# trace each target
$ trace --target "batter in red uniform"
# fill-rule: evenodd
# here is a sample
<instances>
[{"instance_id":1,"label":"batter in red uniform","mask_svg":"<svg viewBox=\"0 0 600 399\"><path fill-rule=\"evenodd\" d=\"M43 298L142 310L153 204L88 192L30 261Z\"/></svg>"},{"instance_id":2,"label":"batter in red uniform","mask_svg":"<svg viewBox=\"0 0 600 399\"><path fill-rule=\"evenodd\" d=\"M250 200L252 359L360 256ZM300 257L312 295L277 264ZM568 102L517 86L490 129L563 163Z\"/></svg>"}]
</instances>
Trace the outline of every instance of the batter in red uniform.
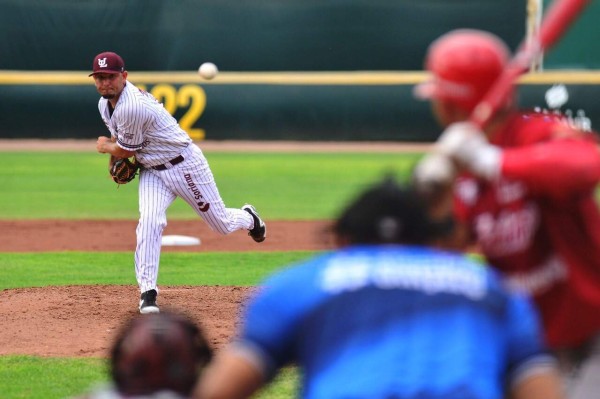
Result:
<instances>
[{"instance_id":1,"label":"batter in red uniform","mask_svg":"<svg viewBox=\"0 0 600 399\"><path fill-rule=\"evenodd\" d=\"M490 263L505 273L507 283L514 288L530 293L536 301L542 316L548 342L564 364L566 387L570 398L591 398L600 392L600 269L600 211L595 195L600 177L600 147L595 133L577 130L566 118L556 115L523 112L517 109L514 96L508 99L500 111L483 131L466 121L473 109L505 67L509 54L507 47L496 37L485 32L472 30L456 30L443 36L431 44L426 57L426 69L432 73L432 79L416 87L415 95L431 100L433 114L445 130L435 145L435 151L423 159L415 168L414 180L422 189L439 193L452 182L454 216L458 222L457 236L464 245L474 242ZM441 210L445 202L436 197Z\"/></svg>"}]
</instances>

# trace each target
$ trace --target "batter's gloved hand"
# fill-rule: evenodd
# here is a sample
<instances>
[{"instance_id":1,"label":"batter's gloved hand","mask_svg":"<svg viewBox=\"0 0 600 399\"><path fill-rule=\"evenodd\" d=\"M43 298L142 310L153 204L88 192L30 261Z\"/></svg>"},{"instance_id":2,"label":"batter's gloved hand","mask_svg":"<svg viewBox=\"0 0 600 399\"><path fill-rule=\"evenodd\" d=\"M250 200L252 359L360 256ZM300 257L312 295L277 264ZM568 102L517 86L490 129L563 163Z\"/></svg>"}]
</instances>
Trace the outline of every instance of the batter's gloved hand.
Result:
<instances>
[{"instance_id":1,"label":"batter's gloved hand","mask_svg":"<svg viewBox=\"0 0 600 399\"><path fill-rule=\"evenodd\" d=\"M419 160L412 172L412 184L421 197L427 204L428 209L432 215L447 213L452 196L452 186L457 173L456 167L449 156L439 153L434 152L426 155Z\"/></svg>"},{"instance_id":2,"label":"batter's gloved hand","mask_svg":"<svg viewBox=\"0 0 600 399\"><path fill-rule=\"evenodd\" d=\"M456 174L456 168L449 156L439 153L434 152L426 155L417 163L413 171L413 182L419 189L427 191L428 186L448 185L452 183Z\"/></svg>"},{"instance_id":3,"label":"batter's gloved hand","mask_svg":"<svg viewBox=\"0 0 600 399\"><path fill-rule=\"evenodd\" d=\"M469 122L457 122L448 126L439 138L434 147L434 151L452 158L462 166L466 168L476 175L484 178L490 180L497 178L500 172L500 168L502 153L500 148L489 143L484 133L479 130L475 125Z\"/></svg>"},{"instance_id":4,"label":"batter's gloved hand","mask_svg":"<svg viewBox=\"0 0 600 399\"><path fill-rule=\"evenodd\" d=\"M126 158L118 159L111 165L110 174L113 180L118 184L125 184L131 182L135 177L140 167L140 165L135 158L131 161L130 159Z\"/></svg>"}]
</instances>

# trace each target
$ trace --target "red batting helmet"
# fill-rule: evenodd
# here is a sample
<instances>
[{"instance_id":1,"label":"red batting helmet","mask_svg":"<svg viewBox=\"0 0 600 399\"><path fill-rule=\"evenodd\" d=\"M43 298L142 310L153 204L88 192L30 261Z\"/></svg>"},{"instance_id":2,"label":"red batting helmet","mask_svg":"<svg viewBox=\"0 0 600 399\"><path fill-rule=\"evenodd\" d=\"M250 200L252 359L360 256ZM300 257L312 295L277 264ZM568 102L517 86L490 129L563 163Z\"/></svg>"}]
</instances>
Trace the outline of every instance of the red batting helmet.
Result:
<instances>
[{"instance_id":1,"label":"red batting helmet","mask_svg":"<svg viewBox=\"0 0 600 399\"><path fill-rule=\"evenodd\" d=\"M433 75L432 79L415 87L415 96L422 99L436 98L451 101L470 112L482 98L501 73L507 63L510 52L507 46L497 37L490 33L482 31L469 29L462 29L452 31L443 35L431 44L426 55L425 68Z\"/></svg>"}]
</instances>

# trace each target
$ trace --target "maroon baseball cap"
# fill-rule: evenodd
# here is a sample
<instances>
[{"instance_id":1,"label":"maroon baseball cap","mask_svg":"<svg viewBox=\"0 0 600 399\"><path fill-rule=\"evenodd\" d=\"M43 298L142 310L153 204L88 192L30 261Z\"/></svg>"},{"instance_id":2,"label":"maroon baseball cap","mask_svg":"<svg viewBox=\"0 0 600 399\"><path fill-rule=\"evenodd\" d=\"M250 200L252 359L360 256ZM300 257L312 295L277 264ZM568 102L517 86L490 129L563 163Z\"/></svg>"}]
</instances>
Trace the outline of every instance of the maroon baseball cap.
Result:
<instances>
[{"instance_id":1,"label":"maroon baseball cap","mask_svg":"<svg viewBox=\"0 0 600 399\"><path fill-rule=\"evenodd\" d=\"M88 76L92 76L97 73L103 73L116 74L124 72L125 68L123 59L117 54L113 52L102 52L95 57L93 63L93 72Z\"/></svg>"}]
</instances>

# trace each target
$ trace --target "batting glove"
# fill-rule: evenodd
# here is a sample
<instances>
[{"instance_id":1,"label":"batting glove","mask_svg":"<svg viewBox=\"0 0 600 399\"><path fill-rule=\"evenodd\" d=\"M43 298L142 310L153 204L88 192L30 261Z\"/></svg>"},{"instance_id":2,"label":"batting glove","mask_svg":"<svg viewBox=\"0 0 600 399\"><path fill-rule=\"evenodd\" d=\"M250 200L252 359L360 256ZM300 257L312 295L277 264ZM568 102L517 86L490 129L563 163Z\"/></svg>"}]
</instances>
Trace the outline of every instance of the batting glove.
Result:
<instances>
[{"instance_id":1,"label":"batting glove","mask_svg":"<svg viewBox=\"0 0 600 399\"><path fill-rule=\"evenodd\" d=\"M490 144L483 133L473 124L469 122L460 122L449 125L435 144L435 150L440 153L452 158L476 175L489 180L494 180L499 176L500 172L502 150L498 147Z\"/></svg>"},{"instance_id":2,"label":"batting glove","mask_svg":"<svg viewBox=\"0 0 600 399\"><path fill-rule=\"evenodd\" d=\"M418 162L413 171L413 180L417 187L418 188L423 191L430 191L427 187L434 186L444 186L450 184L454 180L456 173L455 167L451 159L446 155L439 153L429 153Z\"/></svg>"}]
</instances>

